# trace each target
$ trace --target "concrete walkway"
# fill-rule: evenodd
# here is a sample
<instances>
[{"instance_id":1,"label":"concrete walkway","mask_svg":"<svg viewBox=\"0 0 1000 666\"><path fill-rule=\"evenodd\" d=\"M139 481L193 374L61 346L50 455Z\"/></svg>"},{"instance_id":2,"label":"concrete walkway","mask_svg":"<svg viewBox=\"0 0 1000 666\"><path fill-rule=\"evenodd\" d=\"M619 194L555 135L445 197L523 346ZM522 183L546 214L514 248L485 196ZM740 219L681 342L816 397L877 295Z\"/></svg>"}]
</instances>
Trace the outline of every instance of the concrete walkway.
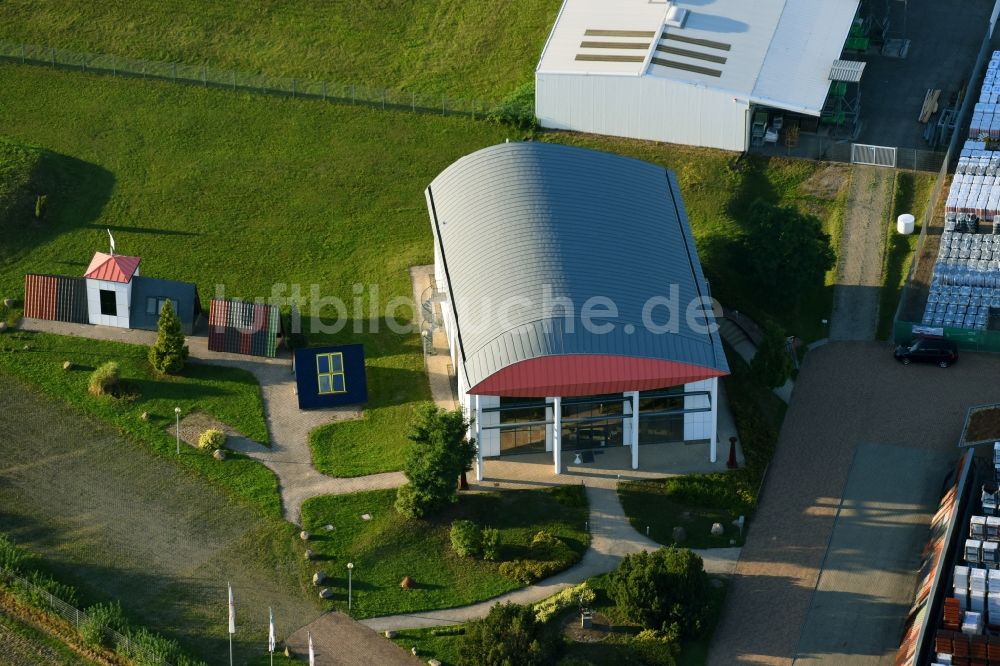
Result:
<instances>
[{"instance_id":1,"label":"concrete walkway","mask_svg":"<svg viewBox=\"0 0 1000 666\"><path fill-rule=\"evenodd\" d=\"M450 609L372 618L361 622L376 631L397 630L425 627L453 625L484 616L495 603L512 602L522 604L534 603L550 596L569 586L577 584L593 576L613 570L624 555L659 549L661 545L641 535L632 528L625 516L615 490L611 488L588 485L586 489L590 508L591 545L581 561L574 567L538 583L477 604ZM704 559L706 571L716 574L729 574L734 572L740 548L695 550Z\"/></svg>"},{"instance_id":2,"label":"concrete walkway","mask_svg":"<svg viewBox=\"0 0 1000 666\"><path fill-rule=\"evenodd\" d=\"M260 385L264 414L271 441L270 447L244 438L233 438L230 447L260 462L273 471L278 478L284 517L294 524L299 524L301 504L311 497L397 487L406 483L402 472L396 472L351 478L333 478L320 473L313 467L308 438L310 431L329 423L359 418L362 413L356 408L332 408L303 411L298 408L290 357L286 354L274 359L211 351L207 349L207 337L189 336L186 341L190 352L189 361L240 368L253 373ZM24 318L19 327L26 330L144 345L154 344L156 332Z\"/></svg>"}]
</instances>

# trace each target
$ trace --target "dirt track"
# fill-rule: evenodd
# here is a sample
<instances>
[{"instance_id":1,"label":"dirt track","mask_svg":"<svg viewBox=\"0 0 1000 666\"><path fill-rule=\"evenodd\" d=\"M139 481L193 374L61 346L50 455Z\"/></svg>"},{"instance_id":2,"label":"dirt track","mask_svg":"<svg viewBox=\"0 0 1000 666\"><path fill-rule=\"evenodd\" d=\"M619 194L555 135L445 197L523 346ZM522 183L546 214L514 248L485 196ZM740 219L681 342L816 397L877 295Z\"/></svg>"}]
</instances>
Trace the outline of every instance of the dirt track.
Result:
<instances>
[{"instance_id":1,"label":"dirt track","mask_svg":"<svg viewBox=\"0 0 1000 666\"><path fill-rule=\"evenodd\" d=\"M849 194L844 215L830 332L830 338L834 340L874 340L876 333L883 258L885 231L893 190L894 170L869 166L854 166L852 174Z\"/></svg>"}]
</instances>

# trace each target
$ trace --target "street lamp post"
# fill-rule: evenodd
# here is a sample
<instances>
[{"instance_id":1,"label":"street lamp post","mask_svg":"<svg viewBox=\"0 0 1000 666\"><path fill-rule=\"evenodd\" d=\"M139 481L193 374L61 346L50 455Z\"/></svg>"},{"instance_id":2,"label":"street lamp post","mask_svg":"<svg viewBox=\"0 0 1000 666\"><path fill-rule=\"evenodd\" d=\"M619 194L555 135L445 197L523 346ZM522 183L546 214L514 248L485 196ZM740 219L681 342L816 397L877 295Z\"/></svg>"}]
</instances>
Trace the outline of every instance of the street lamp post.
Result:
<instances>
[{"instance_id":1,"label":"street lamp post","mask_svg":"<svg viewBox=\"0 0 1000 666\"><path fill-rule=\"evenodd\" d=\"M174 411L176 420L176 453L179 457L180 453L180 446L179 423L179 418L181 411L180 407L175 407Z\"/></svg>"},{"instance_id":2,"label":"street lamp post","mask_svg":"<svg viewBox=\"0 0 1000 666\"><path fill-rule=\"evenodd\" d=\"M354 567L353 563L348 562L347 566L349 579L349 613L352 608L352 572Z\"/></svg>"}]
</instances>

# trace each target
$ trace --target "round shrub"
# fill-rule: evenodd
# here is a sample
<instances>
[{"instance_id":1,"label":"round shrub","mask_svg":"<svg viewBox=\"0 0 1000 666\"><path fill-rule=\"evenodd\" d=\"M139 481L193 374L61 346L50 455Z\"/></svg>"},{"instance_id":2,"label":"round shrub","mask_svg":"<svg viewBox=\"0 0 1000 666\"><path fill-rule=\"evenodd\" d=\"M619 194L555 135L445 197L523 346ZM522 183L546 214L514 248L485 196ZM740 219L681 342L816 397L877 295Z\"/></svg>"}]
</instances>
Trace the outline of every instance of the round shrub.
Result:
<instances>
[{"instance_id":1,"label":"round shrub","mask_svg":"<svg viewBox=\"0 0 1000 666\"><path fill-rule=\"evenodd\" d=\"M125 627L124 615L119 604L115 602L110 604L96 604L87 609L79 626L79 631L84 641L93 646L100 647L112 647L107 641L108 635L108 629L119 631Z\"/></svg>"},{"instance_id":2,"label":"round shrub","mask_svg":"<svg viewBox=\"0 0 1000 666\"><path fill-rule=\"evenodd\" d=\"M459 647L459 663L463 666L508 666L515 663L521 666L541 666L555 663L559 644L557 638L535 619L534 611L528 607L510 603L502 605L498 603L493 606L486 617L468 623Z\"/></svg>"},{"instance_id":3,"label":"round shrub","mask_svg":"<svg viewBox=\"0 0 1000 666\"><path fill-rule=\"evenodd\" d=\"M452 546L456 553L462 557L473 557L478 556L482 549L482 530L477 524L469 520L457 520L452 523L450 534Z\"/></svg>"},{"instance_id":4,"label":"round shrub","mask_svg":"<svg viewBox=\"0 0 1000 666\"><path fill-rule=\"evenodd\" d=\"M703 630L708 612L708 581L701 558L692 551L671 546L651 553L643 552L626 556L611 575L608 587L608 594L625 615L645 628L663 631L683 638L698 636Z\"/></svg>"},{"instance_id":5,"label":"round shrub","mask_svg":"<svg viewBox=\"0 0 1000 666\"><path fill-rule=\"evenodd\" d=\"M96 396L107 395L112 395L118 388L121 381L119 365L116 362L110 361L101 365L93 371L89 379L88 387L89 393Z\"/></svg>"},{"instance_id":6,"label":"round shrub","mask_svg":"<svg viewBox=\"0 0 1000 666\"><path fill-rule=\"evenodd\" d=\"M218 429L212 428L201 433L198 442L198 448L205 451L213 451L221 448L225 445L227 437L225 433Z\"/></svg>"},{"instance_id":7,"label":"round shrub","mask_svg":"<svg viewBox=\"0 0 1000 666\"><path fill-rule=\"evenodd\" d=\"M500 545L500 533L498 529L494 528L484 528L482 532L482 556L484 560L491 561L495 561L498 556Z\"/></svg>"}]
</instances>

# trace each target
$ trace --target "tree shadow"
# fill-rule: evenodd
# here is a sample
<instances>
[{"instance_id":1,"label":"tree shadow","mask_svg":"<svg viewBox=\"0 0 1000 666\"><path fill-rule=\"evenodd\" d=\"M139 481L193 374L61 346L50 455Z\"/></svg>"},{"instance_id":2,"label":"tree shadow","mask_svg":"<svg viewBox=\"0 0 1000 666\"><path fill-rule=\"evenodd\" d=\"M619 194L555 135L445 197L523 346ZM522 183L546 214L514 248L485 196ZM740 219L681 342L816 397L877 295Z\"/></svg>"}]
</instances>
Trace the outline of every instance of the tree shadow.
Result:
<instances>
[{"instance_id":1,"label":"tree shadow","mask_svg":"<svg viewBox=\"0 0 1000 666\"><path fill-rule=\"evenodd\" d=\"M99 218L109 199L115 183L114 175L102 167L70 156L42 150L38 155L26 186L17 194L8 215L9 231L0 234L0 258L15 259L52 240L58 235L83 227L99 228L93 223ZM36 218L35 209L36 198L39 194L46 196L40 220Z\"/></svg>"}]
</instances>

